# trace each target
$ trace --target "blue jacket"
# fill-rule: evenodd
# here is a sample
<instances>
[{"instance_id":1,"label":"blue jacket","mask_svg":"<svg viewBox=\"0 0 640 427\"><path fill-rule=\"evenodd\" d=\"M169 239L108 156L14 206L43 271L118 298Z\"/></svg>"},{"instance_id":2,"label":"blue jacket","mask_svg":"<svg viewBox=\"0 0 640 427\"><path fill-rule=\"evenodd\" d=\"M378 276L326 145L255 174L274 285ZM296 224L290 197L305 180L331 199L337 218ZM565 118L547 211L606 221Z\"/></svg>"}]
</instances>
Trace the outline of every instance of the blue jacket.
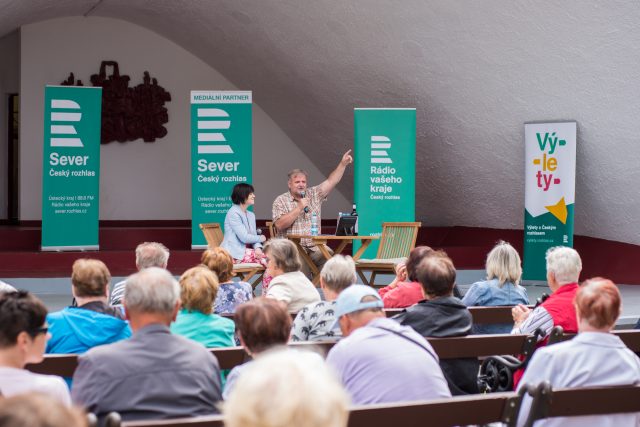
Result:
<instances>
[{"instance_id":1,"label":"blue jacket","mask_svg":"<svg viewBox=\"0 0 640 427\"><path fill-rule=\"evenodd\" d=\"M78 354L83 353L93 347L122 340L131 337L131 330L127 322L110 315L78 307L67 307L60 311L52 313L47 316L51 338L47 343L46 353L55 353L64 354L71 353Z\"/></svg>"},{"instance_id":2,"label":"blue jacket","mask_svg":"<svg viewBox=\"0 0 640 427\"><path fill-rule=\"evenodd\" d=\"M229 210L226 215L224 225L224 238L221 247L227 250L235 260L241 260L244 256L246 244L252 244L254 249L262 247L261 240L261 236L256 233L256 222L254 213L250 211L243 212L240 206L234 204Z\"/></svg>"}]
</instances>

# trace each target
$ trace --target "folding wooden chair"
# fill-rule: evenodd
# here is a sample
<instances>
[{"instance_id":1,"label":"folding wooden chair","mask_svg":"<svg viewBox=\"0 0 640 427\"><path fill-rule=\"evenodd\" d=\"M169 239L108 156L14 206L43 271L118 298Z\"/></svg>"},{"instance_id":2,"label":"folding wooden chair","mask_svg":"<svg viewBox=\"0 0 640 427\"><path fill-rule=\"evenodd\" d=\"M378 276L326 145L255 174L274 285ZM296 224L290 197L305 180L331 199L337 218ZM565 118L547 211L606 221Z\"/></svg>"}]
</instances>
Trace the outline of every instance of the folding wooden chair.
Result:
<instances>
[{"instance_id":1,"label":"folding wooden chair","mask_svg":"<svg viewBox=\"0 0 640 427\"><path fill-rule=\"evenodd\" d=\"M255 288L260 282L265 271L264 265L257 263L239 263L233 265L233 272L235 276L240 276L242 280L248 282L252 277L257 276L251 283L252 287ZM209 248L219 247L222 242L224 237L222 229L219 223L206 223L204 224L199 224L200 229L201 229L206 240Z\"/></svg>"},{"instance_id":2,"label":"folding wooden chair","mask_svg":"<svg viewBox=\"0 0 640 427\"><path fill-rule=\"evenodd\" d=\"M364 283L375 287L375 278L378 273L395 273L395 265L400 262L405 260L408 256L411 250L415 247L418 231L422 222L386 222L382 224L383 228L377 255L375 259L361 259L356 262L357 273ZM372 271L369 280L364 273L366 271Z\"/></svg>"}]
</instances>

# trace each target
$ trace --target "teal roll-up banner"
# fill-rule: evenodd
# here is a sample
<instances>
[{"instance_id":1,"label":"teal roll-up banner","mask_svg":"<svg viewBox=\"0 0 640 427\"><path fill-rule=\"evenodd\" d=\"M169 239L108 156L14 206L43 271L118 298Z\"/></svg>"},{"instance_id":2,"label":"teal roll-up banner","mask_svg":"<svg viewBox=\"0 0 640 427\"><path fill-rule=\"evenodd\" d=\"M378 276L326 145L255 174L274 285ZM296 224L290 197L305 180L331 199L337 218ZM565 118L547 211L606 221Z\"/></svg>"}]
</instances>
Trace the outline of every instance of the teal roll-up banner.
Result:
<instances>
[{"instance_id":1,"label":"teal roll-up banner","mask_svg":"<svg viewBox=\"0 0 640 427\"><path fill-rule=\"evenodd\" d=\"M557 123L525 123L525 214L523 278L527 280L546 280L546 251L553 246L573 247L575 190L577 122L559 122Z\"/></svg>"},{"instance_id":2,"label":"teal roll-up banner","mask_svg":"<svg viewBox=\"0 0 640 427\"><path fill-rule=\"evenodd\" d=\"M42 234L41 247L43 251L98 249L100 142L102 88L61 86L46 86L45 90L42 207Z\"/></svg>"},{"instance_id":3,"label":"teal roll-up banner","mask_svg":"<svg viewBox=\"0 0 640 427\"><path fill-rule=\"evenodd\" d=\"M354 198L359 216L358 223L358 231L360 235L379 235L382 230L382 223L396 221L415 221L415 156L416 134L416 108L356 108L354 115L355 149L355 172ZM375 258L379 243L375 240L363 254L363 258ZM360 245L355 244L354 251Z\"/></svg>"},{"instance_id":4,"label":"teal roll-up banner","mask_svg":"<svg viewBox=\"0 0 640 427\"><path fill-rule=\"evenodd\" d=\"M251 183L252 177L252 91L191 91L191 157L192 179L192 248L206 248L206 241L199 227L200 223L218 223L223 224L226 213L232 204L230 197L234 185L243 182Z\"/></svg>"}]
</instances>

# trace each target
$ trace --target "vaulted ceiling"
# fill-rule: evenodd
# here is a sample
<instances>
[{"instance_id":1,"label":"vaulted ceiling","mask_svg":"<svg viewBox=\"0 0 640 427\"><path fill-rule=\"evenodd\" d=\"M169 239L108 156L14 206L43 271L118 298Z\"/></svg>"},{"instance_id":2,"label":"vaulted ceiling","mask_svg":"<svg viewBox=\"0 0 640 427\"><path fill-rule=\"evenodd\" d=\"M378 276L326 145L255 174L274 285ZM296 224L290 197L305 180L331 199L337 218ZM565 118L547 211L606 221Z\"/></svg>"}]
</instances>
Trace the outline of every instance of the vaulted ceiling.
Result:
<instances>
[{"instance_id":1,"label":"vaulted ceiling","mask_svg":"<svg viewBox=\"0 0 640 427\"><path fill-rule=\"evenodd\" d=\"M580 0L523 2L507 0L405 0L398 2L379 0L99 0L0 0L0 37L25 24L58 17L83 15L113 17L146 27L184 47L220 72L239 88L254 90L254 99L322 170L332 170L339 155L353 143L353 107L417 107L417 217L432 225L465 225L504 228L522 228L524 197L524 164L523 123L528 121L570 119L579 121L578 172L576 195L576 233L640 244L640 228L635 218L640 210L636 187L639 175L640 91L638 80L640 69L640 8L634 0L606 3ZM339 189L349 197L351 193L351 177L347 176Z\"/></svg>"}]
</instances>

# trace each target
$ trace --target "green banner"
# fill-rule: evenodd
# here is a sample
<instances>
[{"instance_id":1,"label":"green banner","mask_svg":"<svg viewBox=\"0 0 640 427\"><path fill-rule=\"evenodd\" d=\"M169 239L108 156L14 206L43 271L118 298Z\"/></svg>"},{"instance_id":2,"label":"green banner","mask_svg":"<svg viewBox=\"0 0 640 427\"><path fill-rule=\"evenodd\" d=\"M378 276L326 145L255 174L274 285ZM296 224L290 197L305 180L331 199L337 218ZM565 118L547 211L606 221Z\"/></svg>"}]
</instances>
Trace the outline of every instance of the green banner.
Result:
<instances>
[{"instance_id":1,"label":"green banner","mask_svg":"<svg viewBox=\"0 0 640 427\"><path fill-rule=\"evenodd\" d=\"M45 90L42 207L42 250L67 250L98 249L100 141L102 89L93 87L47 86Z\"/></svg>"},{"instance_id":2,"label":"green banner","mask_svg":"<svg viewBox=\"0 0 640 427\"><path fill-rule=\"evenodd\" d=\"M381 235L383 222L402 221L415 221L415 156L416 134L416 110L412 108L356 108L354 114L355 149L354 188L354 198L359 216L358 223L358 231L360 235ZM362 258L375 258L378 248L378 242L374 241L364 253ZM359 245L354 246L354 253Z\"/></svg>"},{"instance_id":3,"label":"green banner","mask_svg":"<svg viewBox=\"0 0 640 427\"><path fill-rule=\"evenodd\" d=\"M192 178L192 248L206 248L206 241L199 227L201 223L218 223L223 224L226 213L232 204L230 197L234 185L242 182L251 183L252 177L252 93L248 91L191 91L191 156Z\"/></svg>"},{"instance_id":4,"label":"green banner","mask_svg":"<svg viewBox=\"0 0 640 427\"><path fill-rule=\"evenodd\" d=\"M559 123L525 123L525 213L523 278L527 280L546 280L546 265L545 256L548 249L555 246L573 247L576 159L576 140L577 126L576 122L563 122Z\"/></svg>"}]
</instances>

